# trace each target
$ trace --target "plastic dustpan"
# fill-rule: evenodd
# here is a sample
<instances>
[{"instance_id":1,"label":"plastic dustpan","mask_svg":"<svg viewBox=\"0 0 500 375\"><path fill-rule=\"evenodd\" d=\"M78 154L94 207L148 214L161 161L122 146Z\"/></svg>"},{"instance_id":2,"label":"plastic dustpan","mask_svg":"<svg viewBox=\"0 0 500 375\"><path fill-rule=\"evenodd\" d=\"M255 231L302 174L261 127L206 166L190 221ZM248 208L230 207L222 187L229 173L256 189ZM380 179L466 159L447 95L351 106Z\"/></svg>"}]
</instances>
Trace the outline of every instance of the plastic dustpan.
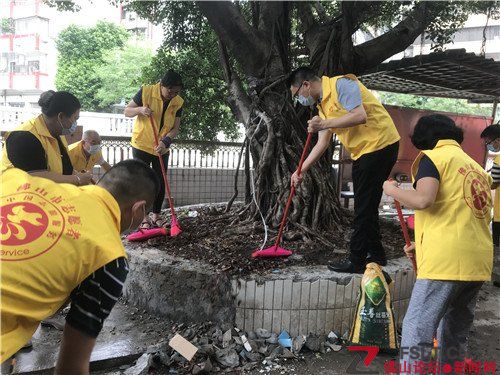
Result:
<instances>
[{"instance_id":1,"label":"plastic dustpan","mask_svg":"<svg viewBox=\"0 0 500 375\"><path fill-rule=\"evenodd\" d=\"M135 242L144 241L151 238L162 236L166 236L167 234L167 230L163 227L158 227L160 228L141 229L127 236L126 239L131 242Z\"/></svg>"},{"instance_id":2,"label":"plastic dustpan","mask_svg":"<svg viewBox=\"0 0 500 375\"><path fill-rule=\"evenodd\" d=\"M288 256L292 255L292 251L283 248L275 245L273 246L265 249L259 250L254 251L252 254L252 258L263 257L279 257Z\"/></svg>"}]
</instances>

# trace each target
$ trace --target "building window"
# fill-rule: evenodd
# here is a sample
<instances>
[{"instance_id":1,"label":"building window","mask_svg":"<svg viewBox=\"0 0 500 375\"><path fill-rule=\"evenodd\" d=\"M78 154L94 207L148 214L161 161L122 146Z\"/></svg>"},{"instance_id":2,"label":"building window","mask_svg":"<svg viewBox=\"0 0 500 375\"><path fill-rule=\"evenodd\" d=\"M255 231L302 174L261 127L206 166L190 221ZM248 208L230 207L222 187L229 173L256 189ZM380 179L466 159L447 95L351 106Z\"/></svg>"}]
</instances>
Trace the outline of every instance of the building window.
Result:
<instances>
[{"instance_id":1,"label":"building window","mask_svg":"<svg viewBox=\"0 0 500 375\"><path fill-rule=\"evenodd\" d=\"M31 74L35 73L40 71L40 62L37 60L33 61L28 61L28 73Z\"/></svg>"}]
</instances>

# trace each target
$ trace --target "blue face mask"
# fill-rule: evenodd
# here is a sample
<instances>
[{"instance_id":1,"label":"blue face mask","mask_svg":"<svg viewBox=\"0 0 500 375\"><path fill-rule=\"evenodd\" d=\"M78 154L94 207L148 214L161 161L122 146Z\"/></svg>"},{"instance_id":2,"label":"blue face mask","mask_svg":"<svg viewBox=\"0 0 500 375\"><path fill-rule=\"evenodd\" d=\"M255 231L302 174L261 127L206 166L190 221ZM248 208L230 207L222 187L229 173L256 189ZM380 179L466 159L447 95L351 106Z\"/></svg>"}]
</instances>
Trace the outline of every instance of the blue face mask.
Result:
<instances>
[{"instance_id":1,"label":"blue face mask","mask_svg":"<svg viewBox=\"0 0 500 375\"><path fill-rule=\"evenodd\" d=\"M76 130L77 126L77 121L73 122L70 127L71 128L65 128L59 120L59 123L62 129L62 131L61 135L69 135L73 134Z\"/></svg>"},{"instance_id":2,"label":"blue face mask","mask_svg":"<svg viewBox=\"0 0 500 375\"><path fill-rule=\"evenodd\" d=\"M89 153L92 155L97 154L101 149L101 145L91 145L89 149Z\"/></svg>"},{"instance_id":3,"label":"blue face mask","mask_svg":"<svg viewBox=\"0 0 500 375\"><path fill-rule=\"evenodd\" d=\"M302 95L298 95L298 102L303 106L311 106L315 104L315 101L312 96L305 97Z\"/></svg>"},{"instance_id":4,"label":"blue face mask","mask_svg":"<svg viewBox=\"0 0 500 375\"><path fill-rule=\"evenodd\" d=\"M487 147L488 151L493 152L497 152L500 150L495 149L495 148L492 143L488 144Z\"/></svg>"}]
</instances>

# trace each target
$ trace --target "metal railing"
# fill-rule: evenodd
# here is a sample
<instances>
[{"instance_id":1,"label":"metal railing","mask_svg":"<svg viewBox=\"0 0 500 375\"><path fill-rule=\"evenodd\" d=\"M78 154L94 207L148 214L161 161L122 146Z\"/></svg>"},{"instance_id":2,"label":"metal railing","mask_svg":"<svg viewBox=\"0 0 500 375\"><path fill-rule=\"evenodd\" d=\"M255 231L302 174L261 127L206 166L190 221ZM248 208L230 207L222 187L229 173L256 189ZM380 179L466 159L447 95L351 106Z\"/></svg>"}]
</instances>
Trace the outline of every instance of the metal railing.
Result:
<instances>
[{"instance_id":1,"label":"metal railing","mask_svg":"<svg viewBox=\"0 0 500 375\"><path fill-rule=\"evenodd\" d=\"M213 169L236 169L237 167L242 144L235 142L212 142L189 140L175 140L171 147L170 155L168 164L170 168L190 168ZM117 163L122 160L132 158L132 148L130 144L130 137L102 136L102 151L104 159L112 165ZM240 166L243 169L243 160Z\"/></svg>"}]
</instances>

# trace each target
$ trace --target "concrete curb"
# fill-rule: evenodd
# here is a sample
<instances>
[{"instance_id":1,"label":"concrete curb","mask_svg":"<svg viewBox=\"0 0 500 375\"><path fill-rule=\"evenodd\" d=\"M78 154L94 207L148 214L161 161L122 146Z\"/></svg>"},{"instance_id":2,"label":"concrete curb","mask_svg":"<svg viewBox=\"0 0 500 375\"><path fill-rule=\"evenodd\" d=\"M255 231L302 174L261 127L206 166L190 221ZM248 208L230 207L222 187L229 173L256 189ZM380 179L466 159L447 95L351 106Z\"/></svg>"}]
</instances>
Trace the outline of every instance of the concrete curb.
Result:
<instances>
[{"instance_id":1,"label":"concrete curb","mask_svg":"<svg viewBox=\"0 0 500 375\"><path fill-rule=\"evenodd\" d=\"M325 334L332 330L343 333L349 330L355 310L361 275L341 274L328 270L326 266L310 267L291 267L278 273L271 272L264 275L252 275L242 278L231 278L210 266L201 262L172 257L154 248L142 247L129 247L127 251L131 270L125 288L124 294L128 302L153 314L158 314L177 321L192 322L212 321L218 323L229 323L247 331L263 328L276 332L287 330L291 335L306 334ZM409 262L403 257L392 261L384 269L392 276L391 296L393 303L396 322L400 324L406 311L415 279L415 275Z\"/></svg>"}]
</instances>

